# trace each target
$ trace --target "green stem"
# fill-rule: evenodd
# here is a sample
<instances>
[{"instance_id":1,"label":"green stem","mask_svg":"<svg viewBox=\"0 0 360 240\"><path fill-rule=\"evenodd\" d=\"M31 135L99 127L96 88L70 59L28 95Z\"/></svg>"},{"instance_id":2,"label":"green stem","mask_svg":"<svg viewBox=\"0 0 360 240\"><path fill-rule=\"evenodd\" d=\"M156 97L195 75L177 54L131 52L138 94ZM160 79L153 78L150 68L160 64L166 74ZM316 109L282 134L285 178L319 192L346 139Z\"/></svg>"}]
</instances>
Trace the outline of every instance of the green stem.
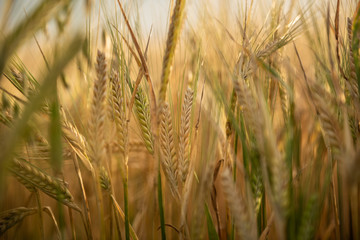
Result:
<instances>
[{"instance_id":1,"label":"green stem","mask_svg":"<svg viewBox=\"0 0 360 240\"><path fill-rule=\"evenodd\" d=\"M84 215L86 224L84 224L87 236L88 239L92 240L93 238L91 224L91 219L90 215L89 206L86 194L85 189L83 182L82 176L79 165L78 161L77 156L76 154L73 154L73 160L76 172L80 187L81 187L81 193L83 205L83 207L85 211Z\"/></svg>"},{"instance_id":2,"label":"green stem","mask_svg":"<svg viewBox=\"0 0 360 240\"><path fill-rule=\"evenodd\" d=\"M39 215L40 225L41 239L45 239L45 235L43 223L42 206L40 198L40 195L38 190L35 190L36 198L38 207L38 211Z\"/></svg>"},{"instance_id":3,"label":"green stem","mask_svg":"<svg viewBox=\"0 0 360 240\"><path fill-rule=\"evenodd\" d=\"M125 168L126 166L125 172L125 176L123 180L124 194L124 203L125 221L125 232L126 240L130 240L130 236L129 231L130 233L129 221L129 217L128 200L128 170L126 165Z\"/></svg>"},{"instance_id":4,"label":"green stem","mask_svg":"<svg viewBox=\"0 0 360 240\"><path fill-rule=\"evenodd\" d=\"M160 166L159 165L158 178L158 192L159 210L160 214L161 232L162 240L166 240L165 225L164 209L163 206L162 191L161 174L160 170Z\"/></svg>"},{"instance_id":5,"label":"green stem","mask_svg":"<svg viewBox=\"0 0 360 240\"><path fill-rule=\"evenodd\" d=\"M76 240L76 233L74 224L72 212L71 208L68 208L69 215L70 221L71 230L72 234L72 239L75 240Z\"/></svg>"},{"instance_id":6,"label":"green stem","mask_svg":"<svg viewBox=\"0 0 360 240\"><path fill-rule=\"evenodd\" d=\"M238 138L239 140L238 131L235 131L235 135L234 152L234 159L238 158L237 157L238 147L237 149L238 143ZM236 181L236 175L237 161L235 160L233 164L233 179L235 183ZM231 240L234 240L235 238L235 227L233 219L232 219L231 236ZM237 117L237 122L239 122L240 114L238 114ZM240 112L239 110L238 112Z\"/></svg>"}]
</instances>

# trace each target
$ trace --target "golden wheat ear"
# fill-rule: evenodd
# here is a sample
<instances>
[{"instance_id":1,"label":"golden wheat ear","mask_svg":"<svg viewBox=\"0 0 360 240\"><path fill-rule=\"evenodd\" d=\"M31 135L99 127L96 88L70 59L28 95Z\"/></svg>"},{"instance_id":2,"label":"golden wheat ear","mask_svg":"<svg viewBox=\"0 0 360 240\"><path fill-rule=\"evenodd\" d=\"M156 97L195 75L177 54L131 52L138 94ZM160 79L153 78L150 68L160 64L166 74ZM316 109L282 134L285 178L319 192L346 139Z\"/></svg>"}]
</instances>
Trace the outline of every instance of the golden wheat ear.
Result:
<instances>
[{"instance_id":1,"label":"golden wheat ear","mask_svg":"<svg viewBox=\"0 0 360 240\"><path fill-rule=\"evenodd\" d=\"M190 147L189 144L190 124L191 112L193 101L193 91L192 89L188 87L185 93L184 101L183 103L181 117L181 122L179 138L179 176L182 182L185 183L188 174L189 164L189 151Z\"/></svg>"},{"instance_id":2,"label":"golden wheat ear","mask_svg":"<svg viewBox=\"0 0 360 240\"><path fill-rule=\"evenodd\" d=\"M29 188L30 187L38 189L43 192L49 196L74 209L79 211L79 209L73 201L73 197L63 181L62 181L47 174L27 161L20 159L14 159L11 164L10 170L20 181L21 183L25 183L25 186Z\"/></svg>"},{"instance_id":3,"label":"golden wheat ear","mask_svg":"<svg viewBox=\"0 0 360 240\"><path fill-rule=\"evenodd\" d=\"M126 152L125 151L127 141L127 137L126 118L125 113L126 115L125 106L125 100L121 83L119 79L119 76L117 72L113 71L111 75L110 76L110 94L111 110L113 114L115 122L115 124L117 132L116 134L119 148L122 153Z\"/></svg>"},{"instance_id":4,"label":"golden wheat ear","mask_svg":"<svg viewBox=\"0 0 360 240\"><path fill-rule=\"evenodd\" d=\"M177 197L179 196L178 190L177 177L177 165L176 152L174 138L173 133L172 118L170 112L169 106L166 102L162 106L160 122L160 146L162 155L161 157L161 161L165 175L168 181L172 194Z\"/></svg>"},{"instance_id":5,"label":"golden wheat ear","mask_svg":"<svg viewBox=\"0 0 360 240\"><path fill-rule=\"evenodd\" d=\"M101 51L98 51L97 56L95 67L96 71L96 78L94 82L92 103L91 106L91 111L90 124L89 122L91 140L90 142L91 158L93 162L99 165L104 157L105 153L105 146L106 146L104 137L105 127L106 110L105 106L106 96L106 70L107 66L105 56Z\"/></svg>"},{"instance_id":6,"label":"golden wheat ear","mask_svg":"<svg viewBox=\"0 0 360 240\"><path fill-rule=\"evenodd\" d=\"M173 13L170 26L169 27L168 34L165 51L163 59L163 63L161 79L161 85L159 95L159 106L161 107L162 103L166 100L167 85L168 85L171 68L173 62L176 46L181 32L181 28L183 20L184 11L186 0L177 0Z\"/></svg>"},{"instance_id":7,"label":"golden wheat ear","mask_svg":"<svg viewBox=\"0 0 360 240\"><path fill-rule=\"evenodd\" d=\"M242 239L257 239L257 230L256 223L249 212L251 210L246 206L244 201L239 197L238 192L232 178L231 170L225 169L221 175L221 185L225 195L226 201L228 204L232 214L234 218L234 222L237 234Z\"/></svg>"}]
</instances>

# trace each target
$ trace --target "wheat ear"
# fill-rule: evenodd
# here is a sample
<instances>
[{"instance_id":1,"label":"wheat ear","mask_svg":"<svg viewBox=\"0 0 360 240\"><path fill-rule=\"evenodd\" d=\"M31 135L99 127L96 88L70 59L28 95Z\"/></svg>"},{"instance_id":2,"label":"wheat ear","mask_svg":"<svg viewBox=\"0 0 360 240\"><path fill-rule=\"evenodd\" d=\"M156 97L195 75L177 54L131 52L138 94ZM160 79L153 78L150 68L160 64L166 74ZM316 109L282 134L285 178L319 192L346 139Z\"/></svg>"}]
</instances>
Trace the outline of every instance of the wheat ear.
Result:
<instances>
[{"instance_id":1,"label":"wheat ear","mask_svg":"<svg viewBox=\"0 0 360 240\"><path fill-rule=\"evenodd\" d=\"M136 115L139 122L142 136L143 139L146 147L148 151L152 154L154 153L153 146L153 136L151 130L151 124L150 113L149 104L145 95L141 88L139 87L136 94L135 99L135 101Z\"/></svg>"},{"instance_id":2,"label":"wheat ear","mask_svg":"<svg viewBox=\"0 0 360 240\"><path fill-rule=\"evenodd\" d=\"M240 79L238 80L234 79L233 82L235 92L237 97L238 103L240 106L243 112L247 122L252 130L253 130L259 146L263 147L263 136L262 129L263 123L260 117L259 116L259 109L258 104L256 100L253 96L250 90L245 81L244 77L240 77Z\"/></svg>"},{"instance_id":3,"label":"wheat ear","mask_svg":"<svg viewBox=\"0 0 360 240\"><path fill-rule=\"evenodd\" d=\"M106 95L106 63L105 56L102 52L98 51L97 56L96 65L95 65L97 77L94 82L93 94L93 98L91 108L90 128L91 142L91 156L93 161L98 165L102 162L105 154L105 146L106 146L104 138L104 127L106 115L105 103Z\"/></svg>"},{"instance_id":4,"label":"wheat ear","mask_svg":"<svg viewBox=\"0 0 360 240\"><path fill-rule=\"evenodd\" d=\"M180 35L182 22L183 18L185 4L186 0L177 0L173 12L170 26L169 27L166 45L165 54L164 54L162 71L161 80L161 84L159 96L160 101L159 106L161 107L162 103L165 101L168 82L175 51L177 42Z\"/></svg>"},{"instance_id":5,"label":"wheat ear","mask_svg":"<svg viewBox=\"0 0 360 240\"><path fill-rule=\"evenodd\" d=\"M193 100L193 93L192 89L188 87L185 93L184 101L183 103L181 117L181 121L179 141L179 176L183 182L184 184L185 182L187 177L189 165L189 144L190 122L191 112Z\"/></svg>"},{"instance_id":6,"label":"wheat ear","mask_svg":"<svg viewBox=\"0 0 360 240\"><path fill-rule=\"evenodd\" d=\"M110 77L111 92L110 95L112 105L112 109L114 117L116 127L117 131L118 145L122 153L126 152L125 151L127 140L126 116L125 115L123 90L122 89L118 74L117 72L113 71Z\"/></svg>"},{"instance_id":7,"label":"wheat ear","mask_svg":"<svg viewBox=\"0 0 360 240\"><path fill-rule=\"evenodd\" d=\"M339 150L341 149L339 129L340 129L339 124L335 116L334 115L332 110L327 103L325 103L322 93L323 90L316 85L314 85L313 89L313 93L312 95L316 108L322 127L323 131L325 135L325 141L328 147L334 148L332 149L335 150Z\"/></svg>"},{"instance_id":8,"label":"wheat ear","mask_svg":"<svg viewBox=\"0 0 360 240\"><path fill-rule=\"evenodd\" d=\"M40 190L49 196L74 209L78 211L79 209L73 201L73 198L70 192L65 185L64 182L45 173L41 170L30 163L24 160L20 159L15 159L12 163L10 170L13 174L20 178L29 185Z\"/></svg>"},{"instance_id":9,"label":"wheat ear","mask_svg":"<svg viewBox=\"0 0 360 240\"><path fill-rule=\"evenodd\" d=\"M4 212L0 213L0 236L2 236L6 231L20 222L27 216L35 214L38 210L36 208L32 208L18 207L20 208L11 209Z\"/></svg>"},{"instance_id":10,"label":"wheat ear","mask_svg":"<svg viewBox=\"0 0 360 240\"><path fill-rule=\"evenodd\" d=\"M229 170L225 169L221 176L221 181L226 200L232 213L234 221L238 236L242 239L257 239L256 223L249 213L249 209L245 205L245 204L239 196L236 188L233 181L232 176Z\"/></svg>"},{"instance_id":11,"label":"wheat ear","mask_svg":"<svg viewBox=\"0 0 360 240\"><path fill-rule=\"evenodd\" d=\"M88 145L84 136L79 132L77 128L65 119L62 125L62 130L63 136L71 148L74 153L78 156L85 167L90 171L93 169L91 164L87 155L87 149ZM62 115L65 116L65 114Z\"/></svg>"},{"instance_id":12,"label":"wheat ear","mask_svg":"<svg viewBox=\"0 0 360 240\"><path fill-rule=\"evenodd\" d=\"M99 179L101 187L103 190L108 192L111 193L111 182L107 171L102 165L100 168L100 179Z\"/></svg>"},{"instance_id":13,"label":"wheat ear","mask_svg":"<svg viewBox=\"0 0 360 240\"><path fill-rule=\"evenodd\" d=\"M178 196L176 172L177 168L176 152L173 134L172 120L169 107L167 103L163 103L162 107L160 127L160 140L162 156L161 161L162 159L162 164L164 171L169 183L171 191L174 196Z\"/></svg>"}]
</instances>

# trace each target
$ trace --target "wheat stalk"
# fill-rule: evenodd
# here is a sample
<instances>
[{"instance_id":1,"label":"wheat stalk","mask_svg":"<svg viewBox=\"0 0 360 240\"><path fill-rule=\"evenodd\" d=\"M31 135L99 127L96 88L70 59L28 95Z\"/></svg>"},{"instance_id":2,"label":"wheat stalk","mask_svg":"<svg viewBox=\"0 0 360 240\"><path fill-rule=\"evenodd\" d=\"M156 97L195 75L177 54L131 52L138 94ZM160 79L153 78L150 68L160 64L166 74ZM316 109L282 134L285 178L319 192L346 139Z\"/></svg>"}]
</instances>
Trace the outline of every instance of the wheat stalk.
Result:
<instances>
[{"instance_id":1,"label":"wheat stalk","mask_svg":"<svg viewBox=\"0 0 360 240\"><path fill-rule=\"evenodd\" d=\"M174 138L173 133L172 120L169 107L167 103L163 103L162 107L160 127L160 141L162 156L162 164L165 174L167 178L173 195L176 196L178 195L177 184L177 165L176 152Z\"/></svg>"},{"instance_id":2,"label":"wheat stalk","mask_svg":"<svg viewBox=\"0 0 360 240\"><path fill-rule=\"evenodd\" d=\"M159 106L161 107L162 103L165 101L168 82L175 51L177 42L180 35L180 33L184 12L185 0L177 0L173 12L170 26L169 27L167 40L166 45L165 53L163 59L163 63L161 79L161 85L159 95Z\"/></svg>"}]
</instances>

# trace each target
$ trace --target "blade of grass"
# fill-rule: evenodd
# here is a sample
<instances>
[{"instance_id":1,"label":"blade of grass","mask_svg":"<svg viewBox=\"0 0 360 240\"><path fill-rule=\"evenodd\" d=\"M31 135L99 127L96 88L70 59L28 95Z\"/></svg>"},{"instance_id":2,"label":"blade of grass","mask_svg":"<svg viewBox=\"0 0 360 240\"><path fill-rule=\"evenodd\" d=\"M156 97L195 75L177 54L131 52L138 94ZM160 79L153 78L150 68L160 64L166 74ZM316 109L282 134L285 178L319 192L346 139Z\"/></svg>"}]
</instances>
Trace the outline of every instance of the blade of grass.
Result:
<instances>
[{"instance_id":1,"label":"blade of grass","mask_svg":"<svg viewBox=\"0 0 360 240\"><path fill-rule=\"evenodd\" d=\"M212 219L209 209L207 204L205 202L205 210L207 222L208 234L210 240L219 240L219 237Z\"/></svg>"},{"instance_id":2,"label":"blade of grass","mask_svg":"<svg viewBox=\"0 0 360 240\"><path fill-rule=\"evenodd\" d=\"M54 93L54 99L51 104L50 107L50 124L49 128L50 144L50 158L52 167L55 172L55 173L59 173L61 171L62 167L63 160L62 157L62 131L60 126L61 126L60 114L59 109L59 103L57 91L56 82L53 87Z\"/></svg>"},{"instance_id":3,"label":"blade of grass","mask_svg":"<svg viewBox=\"0 0 360 240\"><path fill-rule=\"evenodd\" d=\"M160 170L160 166L159 165L158 176L158 194L159 208L160 220L161 228L161 232L162 240L166 240L165 223L164 209L163 204L162 189L161 174ZM160 162L159 163L160 165Z\"/></svg>"}]
</instances>

